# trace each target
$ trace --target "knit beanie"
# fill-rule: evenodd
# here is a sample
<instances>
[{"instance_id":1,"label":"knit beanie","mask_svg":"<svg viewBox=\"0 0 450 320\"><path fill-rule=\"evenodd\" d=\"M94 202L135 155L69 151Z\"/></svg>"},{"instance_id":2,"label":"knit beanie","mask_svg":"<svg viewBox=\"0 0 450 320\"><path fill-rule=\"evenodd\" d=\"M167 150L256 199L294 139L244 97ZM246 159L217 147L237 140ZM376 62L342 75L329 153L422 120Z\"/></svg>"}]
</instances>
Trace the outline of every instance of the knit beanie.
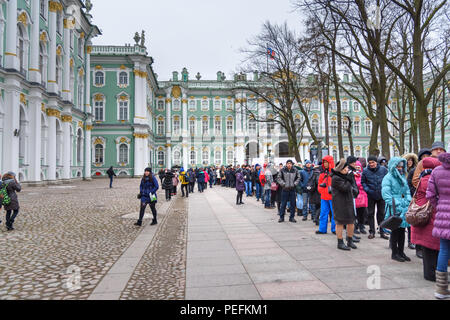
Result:
<instances>
[{"instance_id":1,"label":"knit beanie","mask_svg":"<svg viewBox=\"0 0 450 320\"><path fill-rule=\"evenodd\" d=\"M347 164L351 165L352 164L356 163L357 159L357 158L353 156L349 156L347 159Z\"/></svg>"},{"instance_id":2,"label":"knit beanie","mask_svg":"<svg viewBox=\"0 0 450 320\"><path fill-rule=\"evenodd\" d=\"M375 156L369 156L367 161L369 162L372 161L378 162L378 158Z\"/></svg>"}]
</instances>

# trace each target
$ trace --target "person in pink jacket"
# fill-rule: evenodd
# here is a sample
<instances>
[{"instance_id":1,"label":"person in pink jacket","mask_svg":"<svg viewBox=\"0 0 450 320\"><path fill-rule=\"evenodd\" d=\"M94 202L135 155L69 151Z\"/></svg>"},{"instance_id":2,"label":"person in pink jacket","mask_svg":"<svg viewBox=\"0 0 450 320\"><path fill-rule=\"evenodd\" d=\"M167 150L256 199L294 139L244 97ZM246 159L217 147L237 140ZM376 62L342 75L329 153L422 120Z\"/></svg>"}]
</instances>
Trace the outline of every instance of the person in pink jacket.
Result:
<instances>
[{"instance_id":1,"label":"person in pink jacket","mask_svg":"<svg viewBox=\"0 0 450 320\"><path fill-rule=\"evenodd\" d=\"M365 220L367 215L368 201L368 196L363 187L361 183L361 177L363 169L362 165L361 165L360 161L357 161L355 166L356 170L354 174L355 179L359 190L359 194L355 201L356 208L357 214L357 222L355 230L355 234L356 233L368 234L365 230Z\"/></svg>"},{"instance_id":2,"label":"person in pink jacket","mask_svg":"<svg viewBox=\"0 0 450 320\"><path fill-rule=\"evenodd\" d=\"M210 177L207 171L208 170L204 170L205 178L205 180L204 187L205 185L204 189L207 189L207 186L210 179Z\"/></svg>"}]
</instances>

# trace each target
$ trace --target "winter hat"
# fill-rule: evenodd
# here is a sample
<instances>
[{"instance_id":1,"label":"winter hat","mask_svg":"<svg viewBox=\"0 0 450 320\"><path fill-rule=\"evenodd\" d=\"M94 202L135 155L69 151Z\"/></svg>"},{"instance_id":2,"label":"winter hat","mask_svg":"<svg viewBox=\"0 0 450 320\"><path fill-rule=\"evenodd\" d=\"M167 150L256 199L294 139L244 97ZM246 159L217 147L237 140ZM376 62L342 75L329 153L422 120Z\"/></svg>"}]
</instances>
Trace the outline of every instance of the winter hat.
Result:
<instances>
[{"instance_id":1,"label":"winter hat","mask_svg":"<svg viewBox=\"0 0 450 320\"><path fill-rule=\"evenodd\" d=\"M373 161L377 162L378 160L376 156L369 156L367 162Z\"/></svg>"},{"instance_id":2,"label":"winter hat","mask_svg":"<svg viewBox=\"0 0 450 320\"><path fill-rule=\"evenodd\" d=\"M149 168L146 168L144 172L148 172L152 173L152 169L148 167Z\"/></svg>"},{"instance_id":3,"label":"winter hat","mask_svg":"<svg viewBox=\"0 0 450 320\"><path fill-rule=\"evenodd\" d=\"M311 164L311 161L310 160L306 160L305 163L305 165L310 164Z\"/></svg>"},{"instance_id":4,"label":"winter hat","mask_svg":"<svg viewBox=\"0 0 450 320\"><path fill-rule=\"evenodd\" d=\"M348 164L350 165L355 163L356 161L357 163L357 158L353 156L349 156L347 159L347 164Z\"/></svg>"},{"instance_id":5,"label":"winter hat","mask_svg":"<svg viewBox=\"0 0 450 320\"><path fill-rule=\"evenodd\" d=\"M438 149L439 149L439 148L444 150L445 153L446 151L446 150L443 142L434 142L432 146L431 151Z\"/></svg>"},{"instance_id":6,"label":"winter hat","mask_svg":"<svg viewBox=\"0 0 450 320\"><path fill-rule=\"evenodd\" d=\"M418 154L419 161L424 155L426 155L431 156L432 152L431 154L431 149L425 148L423 149L421 149Z\"/></svg>"},{"instance_id":7,"label":"winter hat","mask_svg":"<svg viewBox=\"0 0 450 320\"><path fill-rule=\"evenodd\" d=\"M291 163L293 166L294 164L292 160L288 160L286 163L286 164Z\"/></svg>"},{"instance_id":8,"label":"winter hat","mask_svg":"<svg viewBox=\"0 0 450 320\"><path fill-rule=\"evenodd\" d=\"M15 173L11 171L10 171L5 174L9 175L13 177L16 177L16 173Z\"/></svg>"},{"instance_id":9,"label":"winter hat","mask_svg":"<svg viewBox=\"0 0 450 320\"><path fill-rule=\"evenodd\" d=\"M341 159L337 165L335 169L336 172L340 172L341 171L346 167L348 166L348 163L344 160L346 159Z\"/></svg>"}]
</instances>

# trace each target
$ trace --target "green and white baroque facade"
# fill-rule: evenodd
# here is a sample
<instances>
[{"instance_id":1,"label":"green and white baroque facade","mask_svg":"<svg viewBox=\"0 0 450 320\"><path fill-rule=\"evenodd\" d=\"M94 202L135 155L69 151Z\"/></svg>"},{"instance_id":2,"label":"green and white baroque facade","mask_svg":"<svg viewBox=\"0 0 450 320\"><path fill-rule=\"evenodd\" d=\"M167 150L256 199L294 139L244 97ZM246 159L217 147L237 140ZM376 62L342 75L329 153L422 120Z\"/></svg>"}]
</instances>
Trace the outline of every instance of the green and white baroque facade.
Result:
<instances>
[{"instance_id":1,"label":"green and white baroque facade","mask_svg":"<svg viewBox=\"0 0 450 320\"><path fill-rule=\"evenodd\" d=\"M216 80L201 80L200 73L192 79L185 67L180 73L174 72L170 81L158 81L153 69L153 60L149 55L143 39L134 45L114 46L93 46L92 39L101 33L93 23L89 4L76 0L49 1L45 0L0 0L0 165L0 172L17 171L20 181L32 184L48 183L103 176L111 165L119 176L141 176L148 165L155 170L176 166L184 167L227 164L260 163L269 158L274 161L287 156L287 135L276 123L258 123L244 114L244 103L262 118L271 117L270 111L263 101L242 90L242 74L229 81L219 70ZM341 92L343 114L352 118L355 155L367 157L372 125L359 104ZM309 100L311 125L319 137L325 136L325 121L322 102L313 97ZM329 113L330 151L337 158L337 127L335 98L331 97L331 109ZM299 151L303 161L314 157L316 152L309 134L305 128ZM344 134L345 156L349 154L349 140ZM302 123L302 116L299 110L295 116L298 126ZM349 75L341 74L342 81L349 82ZM251 81L258 81L258 74L253 74ZM391 154L397 154L393 144Z\"/></svg>"}]
</instances>

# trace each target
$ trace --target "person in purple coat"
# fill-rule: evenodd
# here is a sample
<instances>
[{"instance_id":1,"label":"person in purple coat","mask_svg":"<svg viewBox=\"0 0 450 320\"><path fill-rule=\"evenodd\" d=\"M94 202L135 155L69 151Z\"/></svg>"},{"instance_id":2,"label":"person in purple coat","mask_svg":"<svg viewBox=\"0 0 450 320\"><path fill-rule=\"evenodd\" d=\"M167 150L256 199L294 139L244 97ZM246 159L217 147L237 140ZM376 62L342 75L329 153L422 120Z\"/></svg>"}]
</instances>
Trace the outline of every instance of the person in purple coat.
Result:
<instances>
[{"instance_id":1,"label":"person in purple coat","mask_svg":"<svg viewBox=\"0 0 450 320\"><path fill-rule=\"evenodd\" d=\"M450 257L449 251L450 247L450 153L442 153L438 158L442 165L434 169L429 180L426 195L426 197L437 211L434 223L434 227L432 233L433 237L440 238L440 248L436 271L436 288L435 297L439 299L446 299L450 298L450 293L448 289L448 261Z\"/></svg>"},{"instance_id":2,"label":"person in purple coat","mask_svg":"<svg viewBox=\"0 0 450 320\"><path fill-rule=\"evenodd\" d=\"M241 205L245 203L242 202L243 191L244 193L245 187L244 176L242 172L242 169L238 169L237 171L236 178L236 186L237 194L236 203L237 205Z\"/></svg>"}]
</instances>

